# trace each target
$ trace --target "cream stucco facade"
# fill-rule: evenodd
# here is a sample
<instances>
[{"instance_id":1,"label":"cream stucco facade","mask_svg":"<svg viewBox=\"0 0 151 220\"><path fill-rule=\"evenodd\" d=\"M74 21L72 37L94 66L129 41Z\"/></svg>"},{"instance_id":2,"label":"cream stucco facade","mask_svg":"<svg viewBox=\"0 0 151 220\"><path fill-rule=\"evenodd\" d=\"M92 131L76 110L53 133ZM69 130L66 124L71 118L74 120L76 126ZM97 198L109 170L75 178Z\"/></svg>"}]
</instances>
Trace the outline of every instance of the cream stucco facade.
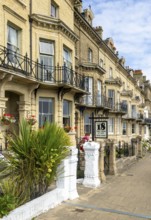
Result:
<instances>
[{"instance_id":1,"label":"cream stucco facade","mask_svg":"<svg viewBox=\"0 0 151 220\"><path fill-rule=\"evenodd\" d=\"M71 126L76 133L76 138L80 138L87 133L92 133L92 127L89 118L93 112L96 117L106 117L108 121L108 138L116 142L123 141L130 143L131 140L138 137L143 139L145 123L144 119L139 116L144 114L145 100L145 94L143 89L141 89L133 75L134 71L125 67L124 58L119 58L112 39L102 40L102 27L92 28L93 13L90 8L82 11L82 1L78 0L57 0L53 1L49 0L10 0L8 1L2 0L0 4L0 28L1 32L0 45L0 112L1 117L5 113L14 115L16 119L16 123L9 129L15 129L18 133L18 123L23 118L35 115L37 122L34 127L37 128L43 126L45 121L55 122L62 126ZM2 125L1 128L2 134L5 134L6 130ZM5 139L3 138L1 143L5 149Z\"/></svg>"}]
</instances>

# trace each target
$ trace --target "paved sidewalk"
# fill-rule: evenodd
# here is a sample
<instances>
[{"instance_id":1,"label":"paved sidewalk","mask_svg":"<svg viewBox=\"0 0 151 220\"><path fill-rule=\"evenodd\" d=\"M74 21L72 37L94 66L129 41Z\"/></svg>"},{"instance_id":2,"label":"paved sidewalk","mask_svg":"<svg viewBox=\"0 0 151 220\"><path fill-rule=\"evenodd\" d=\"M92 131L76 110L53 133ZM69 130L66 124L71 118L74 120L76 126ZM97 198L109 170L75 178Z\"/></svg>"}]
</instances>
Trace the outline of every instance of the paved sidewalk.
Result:
<instances>
[{"instance_id":1,"label":"paved sidewalk","mask_svg":"<svg viewBox=\"0 0 151 220\"><path fill-rule=\"evenodd\" d=\"M134 164L121 174L114 176L108 176L106 183L102 184L100 188L94 189L85 188L81 185L78 185L78 190L80 197L74 200L69 200L63 203L59 206L53 209L52 209L36 218L36 220L89 220L93 219L98 220L132 220L147 219L151 219L151 154L148 154L145 158L141 159Z\"/></svg>"}]
</instances>

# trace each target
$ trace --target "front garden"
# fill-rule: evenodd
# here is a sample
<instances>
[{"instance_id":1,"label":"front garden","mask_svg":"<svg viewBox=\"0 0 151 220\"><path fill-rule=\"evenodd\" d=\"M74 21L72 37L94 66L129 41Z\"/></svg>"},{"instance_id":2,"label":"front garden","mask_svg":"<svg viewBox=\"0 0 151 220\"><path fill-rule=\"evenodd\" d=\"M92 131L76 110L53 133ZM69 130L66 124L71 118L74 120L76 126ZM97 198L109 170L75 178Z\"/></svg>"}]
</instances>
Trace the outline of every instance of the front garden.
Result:
<instances>
[{"instance_id":1,"label":"front garden","mask_svg":"<svg viewBox=\"0 0 151 220\"><path fill-rule=\"evenodd\" d=\"M23 120L20 124L20 135L13 133L9 138L8 143L9 143L7 152L5 154L5 159L0 159L0 217L7 215L10 211L46 193L48 189L51 184L55 179L58 166L61 162L68 154L69 151L67 146L70 146L70 139L68 135L63 128L59 127L55 124L46 123L43 129L40 129L36 131L33 130L30 123L27 122L27 120Z\"/></svg>"}]
</instances>

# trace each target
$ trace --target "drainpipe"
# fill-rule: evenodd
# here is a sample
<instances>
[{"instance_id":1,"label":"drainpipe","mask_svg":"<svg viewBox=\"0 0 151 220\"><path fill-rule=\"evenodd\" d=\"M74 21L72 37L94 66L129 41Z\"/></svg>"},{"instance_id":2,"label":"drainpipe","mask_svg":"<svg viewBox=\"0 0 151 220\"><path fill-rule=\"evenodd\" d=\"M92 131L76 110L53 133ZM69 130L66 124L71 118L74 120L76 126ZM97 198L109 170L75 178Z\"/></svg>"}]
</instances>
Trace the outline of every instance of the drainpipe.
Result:
<instances>
[{"instance_id":1,"label":"drainpipe","mask_svg":"<svg viewBox=\"0 0 151 220\"><path fill-rule=\"evenodd\" d=\"M30 8L29 6L30 9L29 14L30 12L29 17L29 28L30 42L30 58L31 70L32 68L32 17L31 19L32 11L32 0L30 0Z\"/></svg>"}]
</instances>

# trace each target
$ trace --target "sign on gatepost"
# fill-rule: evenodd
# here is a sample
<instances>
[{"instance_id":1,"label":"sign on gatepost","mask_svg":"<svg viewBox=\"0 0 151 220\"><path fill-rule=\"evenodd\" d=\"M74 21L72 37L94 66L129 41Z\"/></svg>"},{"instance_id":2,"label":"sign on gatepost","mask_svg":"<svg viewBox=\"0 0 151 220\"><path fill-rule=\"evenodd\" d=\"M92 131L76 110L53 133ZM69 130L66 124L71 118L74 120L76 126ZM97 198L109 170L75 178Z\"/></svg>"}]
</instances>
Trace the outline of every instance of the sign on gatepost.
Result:
<instances>
[{"instance_id":1,"label":"sign on gatepost","mask_svg":"<svg viewBox=\"0 0 151 220\"><path fill-rule=\"evenodd\" d=\"M108 126L107 121L95 121L95 132L96 138L108 138Z\"/></svg>"}]
</instances>

